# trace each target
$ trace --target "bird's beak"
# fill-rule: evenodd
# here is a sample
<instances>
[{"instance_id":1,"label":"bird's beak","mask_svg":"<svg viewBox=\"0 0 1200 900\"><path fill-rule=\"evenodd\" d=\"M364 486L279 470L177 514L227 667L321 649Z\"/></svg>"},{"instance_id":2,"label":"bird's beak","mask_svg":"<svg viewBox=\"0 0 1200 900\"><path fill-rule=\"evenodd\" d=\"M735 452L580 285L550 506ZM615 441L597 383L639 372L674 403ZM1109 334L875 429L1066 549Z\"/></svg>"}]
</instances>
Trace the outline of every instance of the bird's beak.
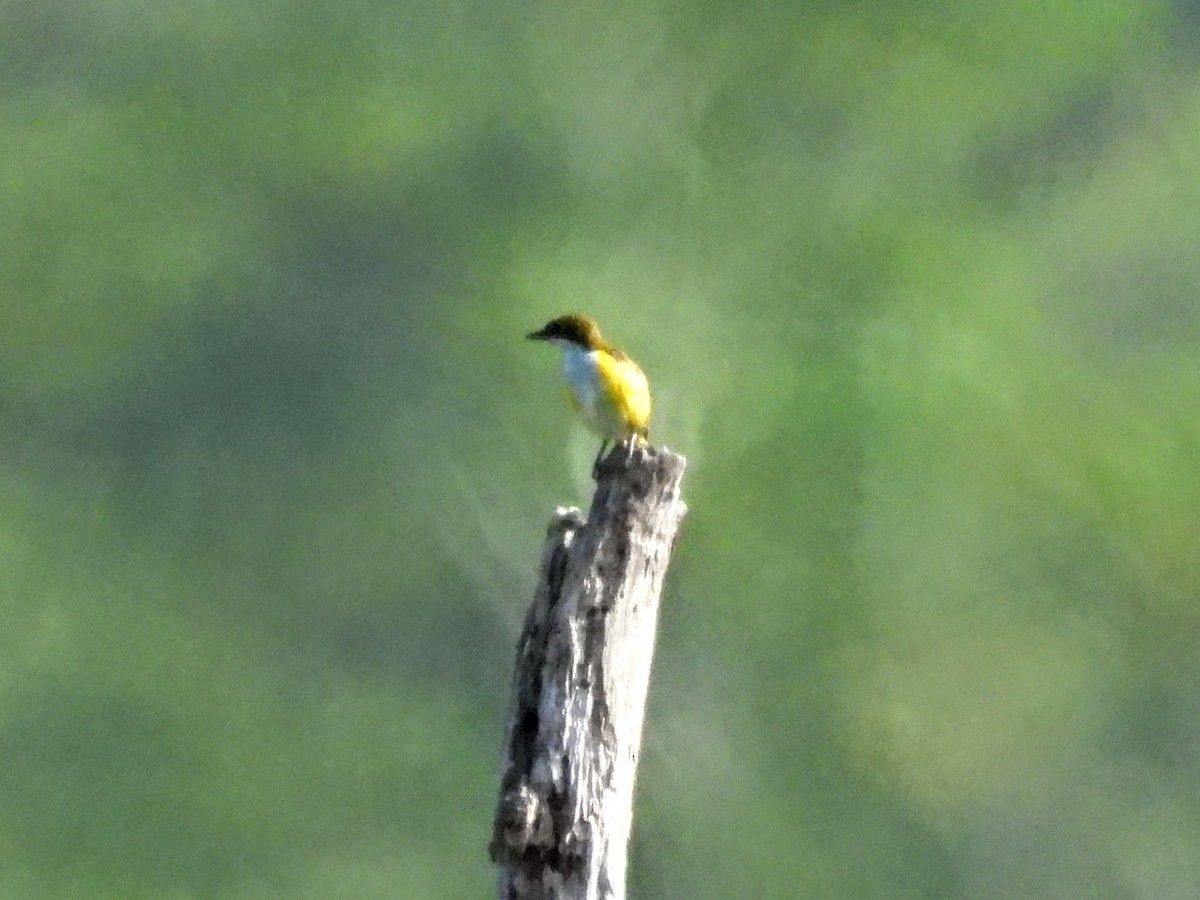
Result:
<instances>
[{"instance_id":1,"label":"bird's beak","mask_svg":"<svg viewBox=\"0 0 1200 900\"><path fill-rule=\"evenodd\" d=\"M527 340L546 340L545 328L525 335Z\"/></svg>"}]
</instances>

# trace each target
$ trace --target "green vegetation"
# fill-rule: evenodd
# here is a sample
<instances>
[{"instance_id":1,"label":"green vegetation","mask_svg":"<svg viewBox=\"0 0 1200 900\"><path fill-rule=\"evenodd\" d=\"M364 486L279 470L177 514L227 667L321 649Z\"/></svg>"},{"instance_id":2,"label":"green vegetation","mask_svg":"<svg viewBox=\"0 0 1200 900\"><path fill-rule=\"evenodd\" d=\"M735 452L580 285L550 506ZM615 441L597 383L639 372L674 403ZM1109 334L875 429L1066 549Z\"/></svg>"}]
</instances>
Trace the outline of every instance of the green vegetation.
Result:
<instances>
[{"instance_id":1,"label":"green vegetation","mask_svg":"<svg viewBox=\"0 0 1200 900\"><path fill-rule=\"evenodd\" d=\"M1117 0L1103 4L468 4L173 2L152 5L3 2L0 96L0 898L467 898L493 895L486 852L512 652L550 510L587 499L593 440L572 424L552 360L520 339L555 313L586 310L648 370L657 398L654 438L690 456L689 516L667 588L639 789L631 890L633 898L1187 898L1200 897L1200 552L1200 54L1193 7Z\"/></svg>"}]
</instances>

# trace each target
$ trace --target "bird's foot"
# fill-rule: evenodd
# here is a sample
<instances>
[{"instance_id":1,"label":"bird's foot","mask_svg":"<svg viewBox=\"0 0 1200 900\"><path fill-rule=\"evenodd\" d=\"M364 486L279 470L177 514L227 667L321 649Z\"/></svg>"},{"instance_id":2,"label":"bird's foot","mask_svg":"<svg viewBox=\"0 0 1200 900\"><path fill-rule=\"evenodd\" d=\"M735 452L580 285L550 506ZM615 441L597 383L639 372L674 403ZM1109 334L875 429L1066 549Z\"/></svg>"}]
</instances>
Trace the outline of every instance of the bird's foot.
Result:
<instances>
[{"instance_id":1,"label":"bird's foot","mask_svg":"<svg viewBox=\"0 0 1200 900\"><path fill-rule=\"evenodd\" d=\"M599 450L594 460L592 468L592 475L594 482L599 480L601 464L603 460L604 454L608 446L608 440L604 440L601 445Z\"/></svg>"}]
</instances>

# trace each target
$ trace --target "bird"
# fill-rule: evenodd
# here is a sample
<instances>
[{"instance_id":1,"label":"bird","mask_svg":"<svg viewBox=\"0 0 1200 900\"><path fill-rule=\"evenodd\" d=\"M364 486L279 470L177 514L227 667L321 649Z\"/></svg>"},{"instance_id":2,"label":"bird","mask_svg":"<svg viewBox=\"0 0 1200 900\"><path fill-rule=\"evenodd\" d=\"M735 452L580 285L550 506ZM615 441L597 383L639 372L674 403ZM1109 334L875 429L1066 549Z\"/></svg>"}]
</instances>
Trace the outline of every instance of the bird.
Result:
<instances>
[{"instance_id":1,"label":"bird","mask_svg":"<svg viewBox=\"0 0 1200 900\"><path fill-rule=\"evenodd\" d=\"M563 371L567 381L569 401L588 426L603 439L593 466L593 477L597 474L600 461L610 442L628 442L629 457L636 445L647 442L652 403L648 380L639 366L625 353L605 340L595 320L583 314L568 314L553 319L540 329L527 335L527 339L550 343L563 351Z\"/></svg>"}]
</instances>

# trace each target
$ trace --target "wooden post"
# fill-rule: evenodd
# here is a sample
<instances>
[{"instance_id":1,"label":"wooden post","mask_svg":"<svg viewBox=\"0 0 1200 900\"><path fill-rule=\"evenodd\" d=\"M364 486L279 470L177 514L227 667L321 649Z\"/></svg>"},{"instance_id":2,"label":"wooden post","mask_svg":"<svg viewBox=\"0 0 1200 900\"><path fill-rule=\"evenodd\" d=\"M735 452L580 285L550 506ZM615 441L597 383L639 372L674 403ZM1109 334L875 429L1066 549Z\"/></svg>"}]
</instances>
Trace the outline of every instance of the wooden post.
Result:
<instances>
[{"instance_id":1,"label":"wooden post","mask_svg":"<svg viewBox=\"0 0 1200 900\"><path fill-rule=\"evenodd\" d=\"M578 509L559 509L550 525L542 556L539 582L518 645L498 804L489 851L494 862L501 867L500 900L623 900L634 786L662 585L676 534L686 509L678 496L686 459L667 450L618 447L600 465L597 488L585 523Z\"/></svg>"}]
</instances>

